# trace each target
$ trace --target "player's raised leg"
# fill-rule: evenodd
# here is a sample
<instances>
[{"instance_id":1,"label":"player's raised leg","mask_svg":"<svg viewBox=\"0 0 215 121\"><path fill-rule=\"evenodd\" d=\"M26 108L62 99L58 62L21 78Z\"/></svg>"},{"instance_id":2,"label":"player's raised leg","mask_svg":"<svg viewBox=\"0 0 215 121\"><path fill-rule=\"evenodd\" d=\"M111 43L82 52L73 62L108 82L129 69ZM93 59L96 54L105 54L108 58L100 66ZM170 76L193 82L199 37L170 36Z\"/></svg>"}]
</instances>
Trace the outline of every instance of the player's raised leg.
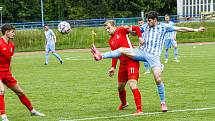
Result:
<instances>
[{"instance_id":1,"label":"player's raised leg","mask_svg":"<svg viewBox=\"0 0 215 121\"><path fill-rule=\"evenodd\" d=\"M122 55L125 55L130 58L133 58L135 53L134 53L132 48L124 48L122 47L113 51L111 51L103 53L99 52L97 48L96 48L94 44L91 49L91 51L93 55L95 60L97 61L108 58L116 58Z\"/></svg>"}]
</instances>

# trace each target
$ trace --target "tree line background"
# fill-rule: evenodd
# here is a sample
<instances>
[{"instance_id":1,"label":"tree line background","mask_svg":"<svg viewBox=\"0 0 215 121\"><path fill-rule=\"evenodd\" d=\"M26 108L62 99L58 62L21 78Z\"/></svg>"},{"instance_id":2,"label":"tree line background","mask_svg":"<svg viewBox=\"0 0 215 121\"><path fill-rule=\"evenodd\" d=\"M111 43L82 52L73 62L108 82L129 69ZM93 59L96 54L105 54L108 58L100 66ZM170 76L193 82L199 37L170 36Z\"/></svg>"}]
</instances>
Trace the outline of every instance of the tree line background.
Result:
<instances>
[{"instance_id":1,"label":"tree line background","mask_svg":"<svg viewBox=\"0 0 215 121\"><path fill-rule=\"evenodd\" d=\"M177 0L43 0L44 8L44 17L45 21L64 20L90 19L97 18L112 18L131 17L135 17L140 16L141 11L146 12L152 10L159 12L160 15L171 14L176 14L176 8ZM10 22L8 23L15 22L36 22L41 21L41 5L40 0L0 0L0 6L3 7L2 15L3 19L3 23Z\"/></svg>"}]
</instances>

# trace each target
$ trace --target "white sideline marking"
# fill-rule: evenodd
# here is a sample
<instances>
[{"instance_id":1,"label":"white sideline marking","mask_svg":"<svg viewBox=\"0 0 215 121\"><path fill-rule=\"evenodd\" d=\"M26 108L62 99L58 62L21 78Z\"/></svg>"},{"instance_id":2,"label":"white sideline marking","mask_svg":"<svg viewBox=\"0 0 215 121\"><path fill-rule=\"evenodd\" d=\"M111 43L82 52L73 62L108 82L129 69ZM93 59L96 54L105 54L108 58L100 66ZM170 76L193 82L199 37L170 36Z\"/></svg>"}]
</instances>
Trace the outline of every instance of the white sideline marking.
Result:
<instances>
[{"instance_id":1,"label":"white sideline marking","mask_svg":"<svg viewBox=\"0 0 215 121\"><path fill-rule=\"evenodd\" d=\"M191 109L177 110L172 110L165 113L161 112L155 112L141 114L144 116L144 115L148 115L163 114L169 113L182 112L197 111L211 110L215 109L215 107L210 107L212 108L201 108ZM132 114L129 114L125 115L114 116L110 116L96 117L87 118L73 119L69 120L71 119L62 120L58 120L61 121L74 121L87 120L91 120L104 119L117 118L124 117L135 116Z\"/></svg>"},{"instance_id":2,"label":"white sideline marking","mask_svg":"<svg viewBox=\"0 0 215 121\"><path fill-rule=\"evenodd\" d=\"M87 58L81 59L79 55L78 57L68 57L64 59L66 60L94 60L90 58L88 59Z\"/></svg>"}]
</instances>

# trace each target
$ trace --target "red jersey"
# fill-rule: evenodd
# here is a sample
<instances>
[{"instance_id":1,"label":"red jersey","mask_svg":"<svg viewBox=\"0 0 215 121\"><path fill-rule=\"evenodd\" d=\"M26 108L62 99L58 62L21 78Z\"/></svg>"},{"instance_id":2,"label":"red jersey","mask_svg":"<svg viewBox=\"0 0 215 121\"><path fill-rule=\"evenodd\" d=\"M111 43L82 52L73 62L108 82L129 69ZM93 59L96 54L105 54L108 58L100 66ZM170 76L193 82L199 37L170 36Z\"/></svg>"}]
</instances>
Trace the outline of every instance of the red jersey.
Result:
<instances>
[{"instance_id":1,"label":"red jersey","mask_svg":"<svg viewBox=\"0 0 215 121\"><path fill-rule=\"evenodd\" d=\"M129 29L127 29L124 27L117 27L113 35L112 34L109 40L109 43L111 50L115 50L121 47L132 48L133 48L133 46L128 36L129 32ZM135 26L131 27L133 32L134 30L139 38L140 36L141 38L141 32L139 26ZM119 58L122 63L122 61L126 61L131 58L129 58L125 56L120 56ZM112 67L116 67L117 59L113 58L112 61Z\"/></svg>"},{"instance_id":2,"label":"red jersey","mask_svg":"<svg viewBox=\"0 0 215 121\"><path fill-rule=\"evenodd\" d=\"M5 42L3 38L0 38L0 72L2 72L9 71L10 69L10 64L12 55L13 57L14 51L14 45L12 41L8 41L8 43Z\"/></svg>"}]
</instances>

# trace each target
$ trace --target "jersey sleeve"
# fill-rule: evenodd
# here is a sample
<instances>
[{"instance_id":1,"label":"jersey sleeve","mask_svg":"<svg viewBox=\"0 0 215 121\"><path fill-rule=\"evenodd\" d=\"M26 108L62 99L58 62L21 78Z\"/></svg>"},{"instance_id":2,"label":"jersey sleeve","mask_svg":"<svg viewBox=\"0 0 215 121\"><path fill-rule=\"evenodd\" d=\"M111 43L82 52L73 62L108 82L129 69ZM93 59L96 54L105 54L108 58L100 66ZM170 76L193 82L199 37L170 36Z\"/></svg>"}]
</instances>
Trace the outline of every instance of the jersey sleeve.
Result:
<instances>
[{"instance_id":1,"label":"jersey sleeve","mask_svg":"<svg viewBox=\"0 0 215 121\"><path fill-rule=\"evenodd\" d=\"M118 59L119 58L112 58L112 67L116 68L117 63Z\"/></svg>"},{"instance_id":2,"label":"jersey sleeve","mask_svg":"<svg viewBox=\"0 0 215 121\"><path fill-rule=\"evenodd\" d=\"M129 33L128 29L127 29L124 27L119 27L118 29L119 33L121 33L125 34Z\"/></svg>"},{"instance_id":3,"label":"jersey sleeve","mask_svg":"<svg viewBox=\"0 0 215 121\"><path fill-rule=\"evenodd\" d=\"M165 24L166 31L169 32L174 32L175 31L175 27L171 25Z\"/></svg>"},{"instance_id":4,"label":"jersey sleeve","mask_svg":"<svg viewBox=\"0 0 215 121\"><path fill-rule=\"evenodd\" d=\"M135 32L138 37L142 37L142 33L140 27L138 26L131 26L131 31L135 31Z\"/></svg>"}]
</instances>

